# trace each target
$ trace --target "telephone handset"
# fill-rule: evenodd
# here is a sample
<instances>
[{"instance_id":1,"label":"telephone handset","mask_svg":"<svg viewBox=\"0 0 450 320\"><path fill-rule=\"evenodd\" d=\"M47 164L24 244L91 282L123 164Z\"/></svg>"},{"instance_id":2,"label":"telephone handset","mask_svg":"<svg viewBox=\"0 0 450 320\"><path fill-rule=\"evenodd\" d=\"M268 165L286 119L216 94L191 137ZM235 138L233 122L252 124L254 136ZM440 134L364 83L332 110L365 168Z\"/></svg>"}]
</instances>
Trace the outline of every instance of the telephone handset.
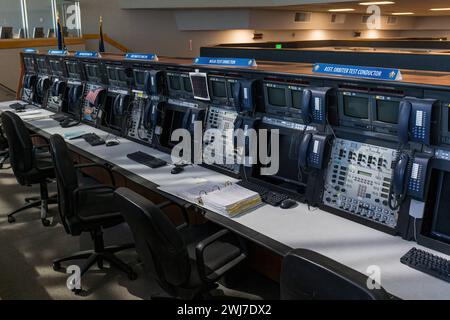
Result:
<instances>
[{"instance_id":1,"label":"telephone handset","mask_svg":"<svg viewBox=\"0 0 450 320\"><path fill-rule=\"evenodd\" d=\"M406 182L407 175L410 159L408 154L402 153L399 158L396 164L393 172L392 187L392 194L397 203L391 207L398 207L400 205L399 200L405 197L405 192L407 181Z\"/></svg>"},{"instance_id":2,"label":"telephone handset","mask_svg":"<svg viewBox=\"0 0 450 320\"><path fill-rule=\"evenodd\" d=\"M312 168L320 170L324 169L326 163L325 159L330 148L329 137L328 135L324 135L308 132L304 134L299 146L298 157L298 162L299 168L303 169Z\"/></svg>"},{"instance_id":3,"label":"telephone handset","mask_svg":"<svg viewBox=\"0 0 450 320\"><path fill-rule=\"evenodd\" d=\"M51 92L53 97L57 97L59 96L63 93L62 90L65 84L65 82L61 81L55 81L52 86Z\"/></svg>"},{"instance_id":4,"label":"telephone handset","mask_svg":"<svg viewBox=\"0 0 450 320\"><path fill-rule=\"evenodd\" d=\"M157 95L159 94L160 80L162 75L162 71L160 70L151 70L150 72L146 72L144 85L144 89L147 94L147 95L151 96L152 95Z\"/></svg>"},{"instance_id":5,"label":"telephone handset","mask_svg":"<svg viewBox=\"0 0 450 320\"><path fill-rule=\"evenodd\" d=\"M149 132L151 132L156 135L160 135L162 132L162 128L158 126L158 121L160 109L159 106L161 103L156 102L149 99L144 108L144 112L143 125L145 129Z\"/></svg>"},{"instance_id":6,"label":"telephone handset","mask_svg":"<svg viewBox=\"0 0 450 320\"><path fill-rule=\"evenodd\" d=\"M437 100L427 99L420 99L407 97L400 102L398 124L398 137L401 144L405 144L409 141L416 142L428 145L430 144L431 134L431 125L433 108Z\"/></svg>"},{"instance_id":7,"label":"telephone handset","mask_svg":"<svg viewBox=\"0 0 450 320\"><path fill-rule=\"evenodd\" d=\"M311 112L311 100L312 94L311 90L305 89L304 91L303 89L302 102L302 117L305 125L307 125L311 123L311 116L310 118Z\"/></svg>"},{"instance_id":8,"label":"telephone handset","mask_svg":"<svg viewBox=\"0 0 450 320\"><path fill-rule=\"evenodd\" d=\"M128 100L128 95L124 94L119 94L115 97L113 105L114 109L114 115L117 116L122 116L124 111L124 105L126 104L126 100Z\"/></svg>"},{"instance_id":9,"label":"telephone handset","mask_svg":"<svg viewBox=\"0 0 450 320\"><path fill-rule=\"evenodd\" d=\"M247 79L243 80L238 80L234 85L232 94L235 105L238 112L253 112L254 108L254 98L253 100L254 92L253 94L255 80L250 80Z\"/></svg>"}]
</instances>

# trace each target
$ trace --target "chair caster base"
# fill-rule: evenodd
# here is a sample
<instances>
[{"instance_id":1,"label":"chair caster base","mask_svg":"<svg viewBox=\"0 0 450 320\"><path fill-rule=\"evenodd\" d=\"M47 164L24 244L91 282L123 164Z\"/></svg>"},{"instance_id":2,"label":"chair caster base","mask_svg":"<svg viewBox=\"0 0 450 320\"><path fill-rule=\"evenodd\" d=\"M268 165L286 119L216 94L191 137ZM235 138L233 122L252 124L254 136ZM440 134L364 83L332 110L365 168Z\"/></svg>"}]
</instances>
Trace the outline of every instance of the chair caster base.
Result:
<instances>
[{"instance_id":1,"label":"chair caster base","mask_svg":"<svg viewBox=\"0 0 450 320\"><path fill-rule=\"evenodd\" d=\"M60 263L54 262L52 266L54 271L60 271L62 268Z\"/></svg>"},{"instance_id":2,"label":"chair caster base","mask_svg":"<svg viewBox=\"0 0 450 320\"><path fill-rule=\"evenodd\" d=\"M8 216L8 223L10 223L11 224L16 222L16 219L12 216Z\"/></svg>"},{"instance_id":3,"label":"chair caster base","mask_svg":"<svg viewBox=\"0 0 450 320\"><path fill-rule=\"evenodd\" d=\"M83 290L81 288L79 289L72 289L72 292L76 295L78 296L82 294Z\"/></svg>"},{"instance_id":4,"label":"chair caster base","mask_svg":"<svg viewBox=\"0 0 450 320\"><path fill-rule=\"evenodd\" d=\"M50 226L50 221L47 219L41 219L42 223L43 226L48 227Z\"/></svg>"},{"instance_id":5,"label":"chair caster base","mask_svg":"<svg viewBox=\"0 0 450 320\"><path fill-rule=\"evenodd\" d=\"M133 272L129 272L131 273L128 273L128 278L130 281L134 281L137 280L138 276L137 273Z\"/></svg>"}]
</instances>

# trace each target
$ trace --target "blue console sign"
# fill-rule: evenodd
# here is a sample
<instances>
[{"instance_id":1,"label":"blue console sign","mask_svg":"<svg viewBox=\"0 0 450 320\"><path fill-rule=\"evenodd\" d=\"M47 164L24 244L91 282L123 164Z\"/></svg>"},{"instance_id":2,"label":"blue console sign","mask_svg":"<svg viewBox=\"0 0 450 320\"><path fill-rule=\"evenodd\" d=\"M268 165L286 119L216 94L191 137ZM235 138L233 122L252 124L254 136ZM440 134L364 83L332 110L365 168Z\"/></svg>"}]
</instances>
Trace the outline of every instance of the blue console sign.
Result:
<instances>
[{"instance_id":1,"label":"blue console sign","mask_svg":"<svg viewBox=\"0 0 450 320\"><path fill-rule=\"evenodd\" d=\"M98 52L92 51L78 51L75 53L75 57L86 58L95 58L99 57L99 56Z\"/></svg>"},{"instance_id":2,"label":"blue console sign","mask_svg":"<svg viewBox=\"0 0 450 320\"><path fill-rule=\"evenodd\" d=\"M22 51L25 53L38 53L38 50L37 50L33 48L26 48Z\"/></svg>"},{"instance_id":3,"label":"blue console sign","mask_svg":"<svg viewBox=\"0 0 450 320\"><path fill-rule=\"evenodd\" d=\"M48 54L51 55L60 55L64 56L68 54L67 50L56 50L50 49L52 50L48 50Z\"/></svg>"},{"instance_id":4,"label":"blue console sign","mask_svg":"<svg viewBox=\"0 0 450 320\"><path fill-rule=\"evenodd\" d=\"M158 58L156 54L150 54L132 53L128 53L125 55L125 59L130 60L134 60L151 61L158 61Z\"/></svg>"},{"instance_id":5,"label":"blue console sign","mask_svg":"<svg viewBox=\"0 0 450 320\"><path fill-rule=\"evenodd\" d=\"M240 58L216 58L202 57L198 57L194 59L194 64L199 65L210 65L221 66L244 67L256 67L257 65L256 60L254 59Z\"/></svg>"},{"instance_id":6,"label":"blue console sign","mask_svg":"<svg viewBox=\"0 0 450 320\"><path fill-rule=\"evenodd\" d=\"M374 67L367 67L346 65L330 64L319 63L314 65L313 69L313 73L319 73L331 75L352 77L356 78L371 79L383 80L398 81L402 81L402 75L399 69L380 68Z\"/></svg>"}]
</instances>

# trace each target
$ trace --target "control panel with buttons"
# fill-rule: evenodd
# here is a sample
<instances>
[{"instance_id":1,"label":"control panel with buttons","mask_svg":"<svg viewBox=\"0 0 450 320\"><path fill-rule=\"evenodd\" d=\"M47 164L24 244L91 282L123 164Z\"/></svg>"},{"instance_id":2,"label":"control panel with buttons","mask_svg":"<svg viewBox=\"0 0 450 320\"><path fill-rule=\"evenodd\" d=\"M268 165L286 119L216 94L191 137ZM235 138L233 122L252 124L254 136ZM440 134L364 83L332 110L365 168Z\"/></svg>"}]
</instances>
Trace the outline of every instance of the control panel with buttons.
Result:
<instances>
[{"instance_id":1,"label":"control panel with buttons","mask_svg":"<svg viewBox=\"0 0 450 320\"><path fill-rule=\"evenodd\" d=\"M227 109L214 106L211 106L208 111L206 123L206 131L204 135L204 149L203 156L206 163L219 167L234 174L238 174L240 169L237 159L237 152L234 146L234 138L233 140L234 127L238 114L236 111L231 111ZM222 154L218 155L214 153L218 150L214 144L217 137L213 132L222 134L221 140L223 147L219 149L223 150ZM216 161L216 159L221 159L220 161Z\"/></svg>"},{"instance_id":2,"label":"control panel with buttons","mask_svg":"<svg viewBox=\"0 0 450 320\"><path fill-rule=\"evenodd\" d=\"M328 169L323 200L325 205L390 227L395 228L397 224L398 212L390 209L388 203L391 181L393 170L392 168L395 161L397 152L396 150L342 139L335 139L332 151L332 160Z\"/></svg>"},{"instance_id":3,"label":"control panel with buttons","mask_svg":"<svg viewBox=\"0 0 450 320\"><path fill-rule=\"evenodd\" d=\"M136 140L144 144L150 145L152 144L153 130L146 129L144 125L144 121L145 109L147 102L149 98L145 95L141 93L134 93L134 98L132 104L132 108L129 114L128 122L128 126L127 136L132 139Z\"/></svg>"}]
</instances>

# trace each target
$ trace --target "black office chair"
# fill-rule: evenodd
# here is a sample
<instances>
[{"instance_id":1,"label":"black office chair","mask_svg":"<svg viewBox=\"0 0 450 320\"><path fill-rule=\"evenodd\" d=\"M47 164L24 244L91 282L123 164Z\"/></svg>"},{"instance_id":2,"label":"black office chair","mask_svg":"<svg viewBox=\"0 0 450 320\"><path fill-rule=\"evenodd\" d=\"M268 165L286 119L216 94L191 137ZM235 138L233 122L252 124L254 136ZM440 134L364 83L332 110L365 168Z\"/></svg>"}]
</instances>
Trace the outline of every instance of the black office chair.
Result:
<instances>
[{"instance_id":1,"label":"black office chair","mask_svg":"<svg viewBox=\"0 0 450 320\"><path fill-rule=\"evenodd\" d=\"M0 169L3 169L4 165L9 158L8 142L7 141L6 137L4 135L1 123L0 124Z\"/></svg>"},{"instance_id":2,"label":"black office chair","mask_svg":"<svg viewBox=\"0 0 450 320\"><path fill-rule=\"evenodd\" d=\"M48 153L48 146L44 145L38 146L34 146L32 142L32 138L22 119L14 113L7 111L2 113L2 124L8 142L9 148L10 163L17 181L21 185L28 186L40 184L40 198L29 198L25 200L29 203L14 211L8 215L8 222L12 223L16 221L14 215L27 209L41 207L41 219L44 226L49 226L51 222L47 219L48 209L48 205L57 203L56 197L49 198L47 184L49 180L54 178L54 170L50 156Z\"/></svg>"},{"instance_id":3,"label":"black office chair","mask_svg":"<svg viewBox=\"0 0 450 320\"><path fill-rule=\"evenodd\" d=\"M175 298L189 299L209 297L209 292L217 287L216 282L245 259L247 255L244 243L235 235L210 223L194 226L189 224L187 219L183 225L175 227L161 209L174 204L167 202L157 206L147 199L126 188L120 188L115 191L122 213L134 236L137 251L143 263L145 272L158 282L162 289L171 296Z\"/></svg>"},{"instance_id":4,"label":"black office chair","mask_svg":"<svg viewBox=\"0 0 450 320\"><path fill-rule=\"evenodd\" d=\"M88 259L81 267L81 277L96 263L99 268L103 268L103 261L109 262L113 266L126 273L129 279L134 281L137 277L132 268L116 257L114 253L127 249L134 248L133 243L121 246L105 247L102 230L125 222L118 208L118 204L114 197L114 187L93 183L86 183L78 173L77 169L93 167L100 167L108 172L113 185L115 185L114 177L110 169L104 166L96 164L90 164L74 165L66 144L63 138L59 135L53 135L50 139L50 147L56 174L58 194L58 204L60 219L67 233L73 236L78 236L85 232L90 232L94 245L94 250L79 252L71 256L54 260L53 267L55 271L61 270L61 262L84 259ZM80 293L82 289L74 289L74 293Z\"/></svg>"},{"instance_id":5,"label":"black office chair","mask_svg":"<svg viewBox=\"0 0 450 320\"><path fill-rule=\"evenodd\" d=\"M383 288L370 290L367 285L368 277L337 262L315 252L303 249L296 249L287 254L283 259L280 285L281 287L281 300L388 300L392 298Z\"/></svg>"}]
</instances>

